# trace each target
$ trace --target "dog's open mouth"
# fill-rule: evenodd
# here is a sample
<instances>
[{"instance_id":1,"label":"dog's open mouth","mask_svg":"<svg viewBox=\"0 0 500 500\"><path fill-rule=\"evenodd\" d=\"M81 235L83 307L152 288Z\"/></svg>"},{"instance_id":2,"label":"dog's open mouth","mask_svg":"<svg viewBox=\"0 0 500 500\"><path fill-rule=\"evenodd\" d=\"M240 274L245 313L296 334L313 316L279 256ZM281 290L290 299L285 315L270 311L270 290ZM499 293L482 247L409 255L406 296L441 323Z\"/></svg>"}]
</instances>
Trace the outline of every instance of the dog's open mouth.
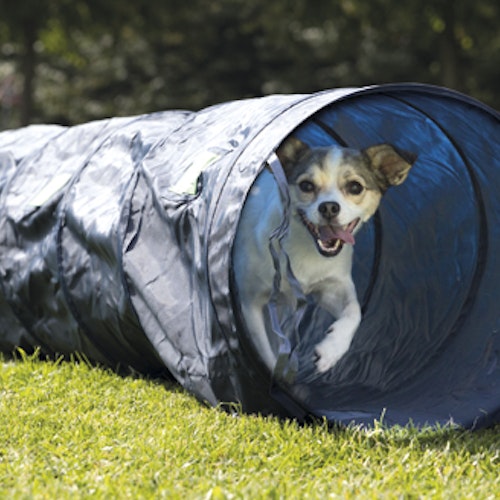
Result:
<instances>
[{"instance_id":1,"label":"dog's open mouth","mask_svg":"<svg viewBox=\"0 0 500 500\"><path fill-rule=\"evenodd\" d=\"M317 225L309 220L303 211L298 210L298 213L302 222L308 230L313 238L320 253L325 256L330 257L338 255L345 243L354 245L355 241L353 234L353 232L360 220L359 218L355 219L345 226L335 226L327 224L323 225Z\"/></svg>"}]
</instances>

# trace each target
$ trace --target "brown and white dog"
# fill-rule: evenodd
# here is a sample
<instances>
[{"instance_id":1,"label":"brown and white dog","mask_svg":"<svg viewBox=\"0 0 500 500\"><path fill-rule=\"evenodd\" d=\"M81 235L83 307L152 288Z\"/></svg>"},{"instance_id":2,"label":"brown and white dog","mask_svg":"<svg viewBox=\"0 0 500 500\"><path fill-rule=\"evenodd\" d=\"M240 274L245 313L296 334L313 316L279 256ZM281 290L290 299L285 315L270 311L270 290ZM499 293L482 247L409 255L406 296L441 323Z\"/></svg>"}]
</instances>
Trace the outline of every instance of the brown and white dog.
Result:
<instances>
[{"instance_id":1,"label":"brown and white dog","mask_svg":"<svg viewBox=\"0 0 500 500\"><path fill-rule=\"evenodd\" d=\"M401 184L407 178L412 161L404 158L389 144L377 145L360 150L339 147L311 148L292 136L285 140L276 152L286 174L290 195L290 214L289 231L282 245L289 258L292 271L305 294L312 294L320 305L337 318L327 330L325 338L315 346L316 365L318 372L325 372L333 367L348 350L361 319L361 312L351 275L353 247L356 232L376 211L383 195L389 187ZM269 239L281 216L279 194L271 174L265 170L256 180L243 209L235 241L233 257L234 273L244 321L255 347L270 370L274 368L276 356L266 332L264 309L268 303L273 289L273 278L275 271L269 248ZM291 308L295 307L296 299L288 281L283 279L280 290Z\"/></svg>"}]
</instances>

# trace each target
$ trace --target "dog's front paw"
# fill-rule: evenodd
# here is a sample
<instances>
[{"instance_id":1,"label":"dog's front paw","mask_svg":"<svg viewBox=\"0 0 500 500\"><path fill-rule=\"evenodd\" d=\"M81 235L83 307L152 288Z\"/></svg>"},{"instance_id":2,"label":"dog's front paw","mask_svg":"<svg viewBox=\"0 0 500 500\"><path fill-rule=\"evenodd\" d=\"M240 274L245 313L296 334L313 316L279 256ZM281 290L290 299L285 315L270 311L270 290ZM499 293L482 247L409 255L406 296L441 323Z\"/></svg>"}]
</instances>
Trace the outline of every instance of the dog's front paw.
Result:
<instances>
[{"instance_id":1,"label":"dog's front paw","mask_svg":"<svg viewBox=\"0 0 500 500\"><path fill-rule=\"evenodd\" d=\"M316 367L319 373L323 373L333 368L342 357L346 353L350 346L351 338L346 338L346 336L339 335L338 332L334 331L333 327L330 327L324 340L317 344L315 348L316 362Z\"/></svg>"}]
</instances>

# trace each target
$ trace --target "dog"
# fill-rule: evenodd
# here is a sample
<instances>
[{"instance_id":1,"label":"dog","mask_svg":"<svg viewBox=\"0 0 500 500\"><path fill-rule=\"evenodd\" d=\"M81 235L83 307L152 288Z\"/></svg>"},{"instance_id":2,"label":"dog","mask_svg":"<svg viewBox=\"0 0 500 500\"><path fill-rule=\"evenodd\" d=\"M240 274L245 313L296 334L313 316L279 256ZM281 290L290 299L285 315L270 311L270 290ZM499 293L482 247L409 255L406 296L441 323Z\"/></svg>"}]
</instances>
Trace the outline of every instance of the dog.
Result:
<instances>
[{"instance_id":1,"label":"dog","mask_svg":"<svg viewBox=\"0 0 500 500\"><path fill-rule=\"evenodd\" d=\"M332 314L335 320L327 330L324 339L314 347L315 365L318 372L323 373L333 368L348 350L361 320L361 311L351 274L353 249L356 234L362 226L376 211L383 195L389 187L399 185L404 182L415 159L414 155L399 152L390 144L379 144L360 150L335 146L313 149L294 136L290 136L275 150L288 182L290 205L289 229L281 245L288 256L291 270L305 295L311 294L320 306ZM265 169L259 176L251 189L243 208L233 249L234 275L239 296L242 316L252 342L266 365L272 372L278 356L266 332L265 312L273 291L273 280L276 272L269 248L270 236L283 218L283 207L273 174ZM286 311L293 311L296 306L296 297L288 280L282 278L280 291ZM282 276L286 276L286 271L282 269Z\"/></svg>"}]
</instances>

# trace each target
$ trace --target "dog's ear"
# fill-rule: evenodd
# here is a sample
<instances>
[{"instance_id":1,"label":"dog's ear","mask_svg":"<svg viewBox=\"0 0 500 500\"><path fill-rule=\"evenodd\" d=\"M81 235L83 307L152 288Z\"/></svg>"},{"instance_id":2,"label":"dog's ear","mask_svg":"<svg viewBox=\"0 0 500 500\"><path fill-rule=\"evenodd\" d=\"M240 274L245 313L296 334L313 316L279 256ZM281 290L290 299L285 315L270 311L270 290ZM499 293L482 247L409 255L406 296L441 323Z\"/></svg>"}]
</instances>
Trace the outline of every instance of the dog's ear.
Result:
<instances>
[{"instance_id":1,"label":"dog's ear","mask_svg":"<svg viewBox=\"0 0 500 500\"><path fill-rule=\"evenodd\" d=\"M277 149L276 153L285 171L289 171L294 164L310 149L306 144L299 139L293 136L290 136L284 140Z\"/></svg>"},{"instance_id":2,"label":"dog's ear","mask_svg":"<svg viewBox=\"0 0 500 500\"><path fill-rule=\"evenodd\" d=\"M417 158L415 154L396 150L392 145L386 144L381 144L366 148L363 152L367 155L383 189L398 185L404 182L408 175L410 169Z\"/></svg>"}]
</instances>

